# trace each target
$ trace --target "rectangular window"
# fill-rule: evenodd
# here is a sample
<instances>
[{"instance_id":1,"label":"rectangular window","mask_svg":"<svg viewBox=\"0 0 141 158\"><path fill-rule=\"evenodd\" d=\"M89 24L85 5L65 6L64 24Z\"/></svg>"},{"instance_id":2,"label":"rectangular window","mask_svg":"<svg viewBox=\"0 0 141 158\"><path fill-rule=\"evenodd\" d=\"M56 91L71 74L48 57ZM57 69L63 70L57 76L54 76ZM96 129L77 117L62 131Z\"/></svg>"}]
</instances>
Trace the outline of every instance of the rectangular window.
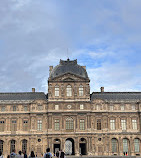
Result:
<instances>
[{"instance_id":1,"label":"rectangular window","mask_svg":"<svg viewBox=\"0 0 141 158\"><path fill-rule=\"evenodd\" d=\"M101 130L101 120L99 118L97 121L97 130Z\"/></svg>"},{"instance_id":2,"label":"rectangular window","mask_svg":"<svg viewBox=\"0 0 141 158\"><path fill-rule=\"evenodd\" d=\"M132 119L132 128L135 130L137 130L137 120L136 119Z\"/></svg>"},{"instance_id":3,"label":"rectangular window","mask_svg":"<svg viewBox=\"0 0 141 158\"><path fill-rule=\"evenodd\" d=\"M0 132L3 132L4 130L5 121L3 120L1 120L0 123Z\"/></svg>"},{"instance_id":4,"label":"rectangular window","mask_svg":"<svg viewBox=\"0 0 141 158\"><path fill-rule=\"evenodd\" d=\"M60 124L59 119L55 119L55 130L60 130Z\"/></svg>"},{"instance_id":5,"label":"rectangular window","mask_svg":"<svg viewBox=\"0 0 141 158\"><path fill-rule=\"evenodd\" d=\"M5 106L2 106L1 108L1 112L4 112L5 110Z\"/></svg>"},{"instance_id":6,"label":"rectangular window","mask_svg":"<svg viewBox=\"0 0 141 158\"><path fill-rule=\"evenodd\" d=\"M13 111L16 111L16 106L13 106Z\"/></svg>"},{"instance_id":7,"label":"rectangular window","mask_svg":"<svg viewBox=\"0 0 141 158\"><path fill-rule=\"evenodd\" d=\"M28 131L28 120L24 120L23 123L23 131Z\"/></svg>"},{"instance_id":8,"label":"rectangular window","mask_svg":"<svg viewBox=\"0 0 141 158\"><path fill-rule=\"evenodd\" d=\"M100 105L96 105L96 110L100 110Z\"/></svg>"},{"instance_id":9,"label":"rectangular window","mask_svg":"<svg viewBox=\"0 0 141 158\"><path fill-rule=\"evenodd\" d=\"M134 144L135 152L140 152L140 141L137 137L135 140L134 138Z\"/></svg>"},{"instance_id":10,"label":"rectangular window","mask_svg":"<svg viewBox=\"0 0 141 158\"><path fill-rule=\"evenodd\" d=\"M84 105L82 103L80 106L80 110L83 110L84 109Z\"/></svg>"},{"instance_id":11,"label":"rectangular window","mask_svg":"<svg viewBox=\"0 0 141 158\"><path fill-rule=\"evenodd\" d=\"M42 130L42 120L38 120L37 123L37 130L40 130L38 131Z\"/></svg>"},{"instance_id":12,"label":"rectangular window","mask_svg":"<svg viewBox=\"0 0 141 158\"><path fill-rule=\"evenodd\" d=\"M27 111L27 106L24 106L24 111Z\"/></svg>"},{"instance_id":13,"label":"rectangular window","mask_svg":"<svg viewBox=\"0 0 141 158\"><path fill-rule=\"evenodd\" d=\"M59 110L59 105L55 105L55 110Z\"/></svg>"},{"instance_id":14,"label":"rectangular window","mask_svg":"<svg viewBox=\"0 0 141 158\"><path fill-rule=\"evenodd\" d=\"M42 105L38 105L38 109L39 111L43 110L43 106Z\"/></svg>"},{"instance_id":15,"label":"rectangular window","mask_svg":"<svg viewBox=\"0 0 141 158\"><path fill-rule=\"evenodd\" d=\"M17 131L17 121L16 120L12 120L11 129L11 131Z\"/></svg>"},{"instance_id":16,"label":"rectangular window","mask_svg":"<svg viewBox=\"0 0 141 158\"><path fill-rule=\"evenodd\" d=\"M135 110L135 105L132 105L132 110Z\"/></svg>"},{"instance_id":17,"label":"rectangular window","mask_svg":"<svg viewBox=\"0 0 141 158\"><path fill-rule=\"evenodd\" d=\"M55 86L55 96L59 96L59 86Z\"/></svg>"},{"instance_id":18,"label":"rectangular window","mask_svg":"<svg viewBox=\"0 0 141 158\"><path fill-rule=\"evenodd\" d=\"M80 130L85 130L85 121L86 120L82 119L80 121Z\"/></svg>"},{"instance_id":19,"label":"rectangular window","mask_svg":"<svg viewBox=\"0 0 141 158\"><path fill-rule=\"evenodd\" d=\"M125 106L123 105L121 105L121 110L125 110Z\"/></svg>"},{"instance_id":20,"label":"rectangular window","mask_svg":"<svg viewBox=\"0 0 141 158\"><path fill-rule=\"evenodd\" d=\"M111 130L115 130L115 120L110 120L110 126Z\"/></svg>"},{"instance_id":21,"label":"rectangular window","mask_svg":"<svg viewBox=\"0 0 141 158\"><path fill-rule=\"evenodd\" d=\"M66 89L67 94L66 92L67 96L72 96L72 89L70 85L68 85Z\"/></svg>"},{"instance_id":22,"label":"rectangular window","mask_svg":"<svg viewBox=\"0 0 141 158\"><path fill-rule=\"evenodd\" d=\"M80 85L79 90L79 96L83 96L83 87L84 86Z\"/></svg>"},{"instance_id":23,"label":"rectangular window","mask_svg":"<svg viewBox=\"0 0 141 158\"><path fill-rule=\"evenodd\" d=\"M124 118L122 121L121 119L121 124L122 130L126 130L126 120Z\"/></svg>"},{"instance_id":24,"label":"rectangular window","mask_svg":"<svg viewBox=\"0 0 141 158\"><path fill-rule=\"evenodd\" d=\"M112 104L110 107L110 110L114 110L114 106Z\"/></svg>"}]
</instances>

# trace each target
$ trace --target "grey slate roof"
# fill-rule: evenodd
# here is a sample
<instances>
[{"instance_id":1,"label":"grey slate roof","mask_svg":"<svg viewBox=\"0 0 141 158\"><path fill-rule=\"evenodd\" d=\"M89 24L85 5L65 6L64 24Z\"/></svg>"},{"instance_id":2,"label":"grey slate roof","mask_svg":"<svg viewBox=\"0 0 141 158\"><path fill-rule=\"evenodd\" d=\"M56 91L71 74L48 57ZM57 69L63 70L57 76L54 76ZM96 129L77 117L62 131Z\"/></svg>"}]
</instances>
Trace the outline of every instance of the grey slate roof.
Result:
<instances>
[{"instance_id":1,"label":"grey slate roof","mask_svg":"<svg viewBox=\"0 0 141 158\"><path fill-rule=\"evenodd\" d=\"M141 92L93 92L91 96L91 100L95 99L110 100L141 100Z\"/></svg>"},{"instance_id":2,"label":"grey slate roof","mask_svg":"<svg viewBox=\"0 0 141 158\"><path fill-rule=\"evenodd\" d=\"M46 95L42 92L26 92L22 93L0 93L0 100L34 100L41 99L46 100Z\"/></svg>"},{"instance_id":3,"label":"grey slate roof","mask_svg":"<svg viewBox=\"0 0 141 158\"><path fill-rule=\"evenodd\" d=\"M71 73L79 76L84 78L88 78L88 76L86 70L81 66L77 64L77 60L70 61L69 59L66 61L60 60L60 64L55 67L54 68L51 73L50 75L50 79L51 77L52 79L59 76L64 74L67 73Z\"/></svg>"}]
</instances>

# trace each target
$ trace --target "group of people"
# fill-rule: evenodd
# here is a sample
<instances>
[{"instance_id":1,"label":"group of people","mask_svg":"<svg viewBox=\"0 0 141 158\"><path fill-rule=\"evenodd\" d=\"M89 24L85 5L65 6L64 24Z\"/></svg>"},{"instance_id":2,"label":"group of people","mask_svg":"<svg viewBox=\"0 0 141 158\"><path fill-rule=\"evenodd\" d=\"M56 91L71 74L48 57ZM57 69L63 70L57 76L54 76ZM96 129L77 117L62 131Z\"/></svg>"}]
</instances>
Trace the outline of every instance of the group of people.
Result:
<instances>
[{"instance_id":1,"label":"group of people","mask_svg":"<svg viewBox=\"0 0 141 158\"><path fill-rule=\"evenodd\" d=\"M15 150L12 150L11 154L6 157L9 158L34 158L38 156L36 155L35 157L34 151L31 151L31 153L28 157L25 150L23 153L20 151L19 151L17 155ZM48 148L47 147L46 152L43 157L44 158L52 158L53 156L50 151L50 148ZM57 151L55 155L53 155L57 157L55 158L65 158L65 155L63 151L61 150L62 151ZM4 158L4 155L3 157L1 150L0 152L0 158Z\"/></svg>"},{"instance_id":2,"label":"group of people","mask_svg":"<svg viewBox=\"0 0 141 158\"><path fill-rule=\"evenodd\" d=\"M57 151L54 156L56 156L56 158L65 158L65 155L63 151L61 150L62 151ZM47 148L46 151L45 155L44 153L44 158L52 158L53 157L51 153L50 152L50 148Z\"/></svg>"}]
</instances>

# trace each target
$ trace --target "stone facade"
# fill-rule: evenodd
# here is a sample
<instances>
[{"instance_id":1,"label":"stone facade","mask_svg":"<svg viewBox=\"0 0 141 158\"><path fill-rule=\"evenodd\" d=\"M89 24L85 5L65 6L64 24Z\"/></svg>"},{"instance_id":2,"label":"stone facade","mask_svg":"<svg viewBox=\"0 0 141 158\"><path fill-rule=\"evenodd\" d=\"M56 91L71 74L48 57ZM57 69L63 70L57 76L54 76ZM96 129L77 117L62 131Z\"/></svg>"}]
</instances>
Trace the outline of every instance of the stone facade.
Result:
<instances>
[{"instance_id":1,"label":"stone facade","mask_svg":"<svg viewBox=\"0 0 141 158\"><path fill-rule=\"evenodd\" d=\"M89 79L86 70L86 68L77 64L77 60L73 61L68 60L64 61L61 60L59 65L54 68L50 66L50 75L48 81L48 94L33 91L25 93L0 93L0 148L6 156L14 147L17 151L22 150L26 150L28 154L33 150L40 157L45 151L47 147L50 147L52 153L59 149L65 150L66 154L79 155L96 155L94 156L103 155L107 156L114 155L119 155L121 156L125 154L133 156L140 155L141 151L141 93L133 92L104 92L104 88L101 88L101 92L96 92L90 93Z\"/></svg>"}]
</instances>

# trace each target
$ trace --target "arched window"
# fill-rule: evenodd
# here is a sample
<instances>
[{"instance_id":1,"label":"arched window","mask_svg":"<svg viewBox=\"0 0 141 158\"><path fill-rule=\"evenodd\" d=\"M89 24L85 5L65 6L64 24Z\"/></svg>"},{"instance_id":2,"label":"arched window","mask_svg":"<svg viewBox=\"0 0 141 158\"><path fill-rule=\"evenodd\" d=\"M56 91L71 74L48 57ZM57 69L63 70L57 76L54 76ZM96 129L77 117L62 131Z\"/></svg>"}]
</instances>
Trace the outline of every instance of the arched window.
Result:
<instances>
[{"instance_id":1,"label":"arched window","mask_svg":"<svg viewBox=\"0 0 141 158\"><path fill-rule=\"evenodd\" d=\"M57 84L55 87L55 96L59 96L59 86Z\"/></svg>"},{"instance_id":2,"label":"arched window","mask_svg":"<svg viewBox=\"0 0 141 158\"><path fill-rule=\"evenodd\" d=\"M67 96L72 96L72 88L69 84L66 89Z\"/></svg>"},{"instance_id":3,"label":"arched window","mask_svg":"<svg viewBox=\"0 0 141 158\"><path fill-rule=\"evenodd\" d=\"M66 119L66 130L73 130L74 126L74 123L72 118L70 117Z\"/></svg>"},{"instance_id":4,"label":"arched window","mask_svg":"<svg viewBox=\"0 0 141 158\"><path fill-rule=\"evenodd\" d=\"M127 152L128 154L128 139L124 138L123 141L123 152L126 153Z\"/></svg>"},{"instance_id":5,"label":"arched window","mask_svg":"<svg viewBox=\"0 0 141 158\"><path fill-rule=\"evenodd\" d=\"M134 138L134 144L135 152L140 152L140 141L137 137L135 140Z\"/></svg>"},{"instance_id":6,"label":"arched window","mask_svg":"<svg viewBox=\"0 0 141 158\"><path fill-rule=\"evenodd\" d=\"M4 141L0 140L0 152L3 152L3 142Z\"/></svg>"},{"instance_id":7,"label":"arched window","mask_svg":"<svg viewBox=\"0 0 141 158\"><path fill-rule=\"evenodd\" d=\"M81 84L79 87L79 96L83 96L83 86Z\"/></svg>"},{"instance_id":8,"label":"arched window","mask_svg":"<svg viewBox=\"0 0 141 158\"><path fill-rule=\"evenodd\" d=\"M27 151L27 140L23 139L25 140L22 140L22 152Z\"/></svg>"},{"instance_id":9,"label":"arched window","mask_svg":"<svg viewBox=\"0 0 141 158\"><path fill-rule=\"evenodd\" d=\"M118 152L117 149L117 143L118 145L117 139L113 138L111 141L112 147L112 153L117 152Z\"/></svg>"},{"instance_id":10,"label":"arched window","mask_svg":"<svg viewBox=\"0 0 141 158\"><path fill-rule=\"evenodd\" d=\"M10 151L11 153L14 149L15 151L15 140L11 140L10 145Z\"/></svg>"}]
</instances>

